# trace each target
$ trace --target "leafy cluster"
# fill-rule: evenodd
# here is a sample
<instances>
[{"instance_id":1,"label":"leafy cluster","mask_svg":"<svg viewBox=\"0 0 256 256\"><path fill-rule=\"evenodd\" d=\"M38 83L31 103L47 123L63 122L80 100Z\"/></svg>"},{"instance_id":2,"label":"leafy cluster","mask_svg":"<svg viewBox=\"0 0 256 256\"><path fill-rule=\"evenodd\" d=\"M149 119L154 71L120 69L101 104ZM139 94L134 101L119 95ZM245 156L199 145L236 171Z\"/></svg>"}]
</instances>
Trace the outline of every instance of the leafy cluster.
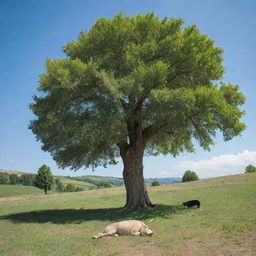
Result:
<instances>
[{"instance_id":1,"label":"leafy cluster","mask_svg":"<svg viewBox=\"0 0 256 256\"><path fill-rule=\"evenodd\" d=\"M120 13L112 19L99 18L90 30L81 32L77 40L68 43L63 48L67 58L46 61L46 71L40 77L40 85L38 89L42 94L35 96L31 109L38 118L30 123L30 128L36 136L43 143L42 150L49 151L60 167L70 167L74 169L91 166L96 167L100 165L115 164L122 147L131 147L140 144L147 154L155 155L160 153L176 155L185 150L193 153L194 149L192 138L195 138L204 149L209 150L217 131L222 131L225 140L229 140L243 131L246 126L239 120L244 113L237 107L244 103L245 99L237 85L227 84L221 82L217 83L223 77L224 69L222 62L222 48L214 46L214 41L206 35L201 33L195 25L184 27L182 19L166 18L161 20L152 13L130 17Z\"/></svg>"},{"instance_id":2,"label":"leafy cluster","mask_svg":"<svg viewBox=\"0 0 256 256\"><path fill-rule=\"evenodd\" d=\"M19 176L16 174L0 173L0 184L9 184L14 185L19 184L27 186L33 186L34 184L35 179L35 175L33 174L23 174L20 176Z\"/></svg>"},{"instance_id":3,"label":"leafy cluster","mask_svg":"<svg viewBox=\"0 0 256 256\"><path fill-rule=\"evenodd\" d=\"M45 190L45 194L47 194L47 191L51 189L54 183L54 179L51 173L51 172L50 168L46 165L42 165L38 170L35 180L35 186L37 187Z\"/></svg>"},{"instance_id":4,"label":"leafy cluster","mask_svg":"<svg viewBox=\"0 0 256 256\"><path fill-rule=\"evenodd\" d=\"M157 180L153 180L155 181L152 181L151 186L159 186L160 184L161 183Z\"/></svg>"},{"instance_id":5,"label":"leafy cluster","mask_svg":"<svg viewBox=\"0 0 256 256\"><path fill-rule=\"evenodd\" d=\"M184 174L182 178L182 182L186 182L199 180L199 178L197 174L193 171L187 170Z\"/></svg>"},{"instance_id":6,"label":"leafy cluster","mask_svg":"<svg viewBox=\"0 0 256 256\"><path fill-rule=\"evenodd\" d=\"M245 169L245 173L252 173L256 172L256 167L252 165L248 165Z\"/></svg>"}]
</instances>

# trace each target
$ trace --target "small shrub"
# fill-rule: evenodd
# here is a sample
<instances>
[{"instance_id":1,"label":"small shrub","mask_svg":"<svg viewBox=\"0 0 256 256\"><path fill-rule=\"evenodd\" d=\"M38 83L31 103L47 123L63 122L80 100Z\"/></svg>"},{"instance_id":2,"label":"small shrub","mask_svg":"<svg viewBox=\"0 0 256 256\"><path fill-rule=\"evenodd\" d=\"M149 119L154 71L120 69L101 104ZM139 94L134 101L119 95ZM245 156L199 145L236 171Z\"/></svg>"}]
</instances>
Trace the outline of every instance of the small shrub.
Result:
<instances>
[{"instance_id":1,"label":"small shrub","mask_svg":"<svg viewBox=\"0 0 256 256\"><path fill-rule=\"evenodd\" d=\"M97 183L97 188L111 188L111 184L107 182L102 182L98 184Z\"/></svg>"},{"instance_id":2,"label":"small shrub","mask_svg":"<svg viewBox=\"0 0 256 256\"><path fill-rule=\"evenodd\" d=\"M85 190L81 187L76 187L75 189L75 193L76 192L84 191Z\"/></svg>"},{"instance_id":3,"label":"small shrub","mask_svg":"<svg viewBox=\"0 0 256 256\"><path fill-rule=\"evenodd\" d=\"M160 184L161 183L157 180L154 180L151 185L152 186L159 186Z\"/></svg>"},{"instance_id":4,"label":"small shrub","mask_svg":"<svg viewBox=\"0 0 256 256\"><path fill-rule=\"evenodd\" d=\"M73 183L69 183L69 185L68 183L65 189L66 192L74 192L76 188L74 184Z\"/></svg>"}]
</instances>

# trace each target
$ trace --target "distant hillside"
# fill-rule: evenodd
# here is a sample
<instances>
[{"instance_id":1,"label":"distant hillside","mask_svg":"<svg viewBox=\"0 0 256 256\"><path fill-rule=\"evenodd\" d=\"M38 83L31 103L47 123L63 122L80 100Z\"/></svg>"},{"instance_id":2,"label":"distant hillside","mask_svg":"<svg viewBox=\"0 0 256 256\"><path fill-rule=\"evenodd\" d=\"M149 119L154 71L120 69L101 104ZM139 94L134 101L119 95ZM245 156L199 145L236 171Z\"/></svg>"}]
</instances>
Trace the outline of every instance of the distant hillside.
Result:
<instances>
[{"instance_id":1,"label":"distant hillside","mask_svg":"<svg viewBox=\"0 0 256 256\"><path fill-rule=\"evenodd\" d=\"M85 190L89 189L89 187L98 185L101 183L109 183L113 186L123 186L124 182L122 178L112 177L99 176L91 175L87 175L83 176L78 176L74 177L66 176L54 176L55 178L59 178L63 184L65 184L72 183L79 187L81 187L85 189ZM148 186L152 185L152 181L157 180L159 181L161 185L172 184L181 182L180 178L171 177L169 178L146 178L144 183ZM0 169L0 172L11 174L13 173L18 175L19 177L23 174L28 174L28 172L23 172L6 170Z\"/></svg>"},{"instance_id":2,"label":"distant hillside","mask_svg":"<svg viewBox=\"0 0 256 256\"><path fill-rule=\"evenodd\" d=\"M145 181L146 185L148 185L148 186L152 184L152 182L156 180L160 182L160 185L165 185L170 184L179 183L181 182L181 178L170 177L168 178L146 178Z\"/></svg>"},{"instance_id":3,"label":"distant hillside","mask_svg":"<svg viewBox=\"0 0 256 256\"><path fill-rule=\"evenodd\" d=\"M70 177L60 176L54 176L54 177L59 179L64 185L66 185L70 183L74 184L76 187L80 187L84 189L84 190L88 190L91 187L95 185L92 183L91 183L84 181L78 180Z\"/></svg>"},{"instance_id":4,"label":"distant hillside","mask_svg":"<svg viewBox=\"0 0 256 256\"><path fill-rule=\"evenodd\" d=\"M18 171L8 170L0 169L0 173L8 173L10 175L11 174L15 174L19 176L21 176L23 174L30 174L27 172L22 172Z\"/></svg>"},{"instance_id":5,"label":"distant hillside","mask_svg":"<svg viewBox=\"0 0 256 256\"><path fill-rule=\"evenodd\" d=\"M97 185L104 182L105 183L109 183L114 186L122 186L124 183L122 178L109 177L99 176L79 176L75 177L72 177L72 179L78 180L94 184L95 185Z\"/></svg>"},{"instance_id":6,"label":"distant hillside","mask_svg":"<svg viewBox=\"0 0 256 256\"><path fill-rule=\"evenodd\" d=\"M4 185L0 184L0 198L5 197L17 196L24 195L38 194L42 194L44 193L43 190L40 189L33 186L14 185Z\"/></svg>"},{"instance_id":7,"label":"distant hillside","mask_svg":"<svg viewBox=\"0 0 256 256\"><path fill-rule=\"evenodd\" d=\"M97 185L102 182L107 182L115 186L120 186L124 185L124 182L122 178L111 177L97 176L79 176L75 177L72 177L72 179L81 180L79 181L84 181ZM159 181L161 185L178 183L182 181L181 180L180 178L171 177L169 178L147 178L145 179L145 183L148 187L149 186L152 184L152 181L157 180Z\"/></svg>"}]
</instances>

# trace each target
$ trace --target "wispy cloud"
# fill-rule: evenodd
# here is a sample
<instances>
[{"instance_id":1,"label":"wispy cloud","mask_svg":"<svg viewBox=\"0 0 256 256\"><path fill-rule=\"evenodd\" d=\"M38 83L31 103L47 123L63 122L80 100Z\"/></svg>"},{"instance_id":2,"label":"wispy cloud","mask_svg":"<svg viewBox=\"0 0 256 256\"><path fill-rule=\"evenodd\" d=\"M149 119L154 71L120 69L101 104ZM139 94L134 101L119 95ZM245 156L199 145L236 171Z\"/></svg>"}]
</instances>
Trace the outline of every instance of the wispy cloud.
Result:
<instances>
[{"instance_id":1,"label":"wispy cloud","mask_svg":"<svg viewBox=\"0 0 256 256\"><path fill-rule=\"evenodd\" d=\"M246 166L250 164L256 164L256 151L252 151L244 150L243 152L235 154L228 154L216 156L206 160L194 161L182 161L178 166L184 171L189 169L195 171L201 177L210 177L233 174L243 173Z\"/></svg>"}]
</instances>

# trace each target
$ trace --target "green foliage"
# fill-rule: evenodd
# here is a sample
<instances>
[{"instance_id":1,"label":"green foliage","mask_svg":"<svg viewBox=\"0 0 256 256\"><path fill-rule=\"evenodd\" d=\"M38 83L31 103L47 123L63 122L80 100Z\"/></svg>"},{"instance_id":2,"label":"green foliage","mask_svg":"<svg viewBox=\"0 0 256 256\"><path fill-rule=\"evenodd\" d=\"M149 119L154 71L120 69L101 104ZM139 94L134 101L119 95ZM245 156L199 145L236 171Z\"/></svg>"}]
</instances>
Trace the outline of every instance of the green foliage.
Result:
<instances>
[{"instance_id":1,"label":"green foliage","mask_svg":"<svg viewBox=\"0 0 256 256\"><path fill-rule=\"evenodd\" d=\"M9 184L10 183L9 176L7 173L0 173L0 184Z\"/></svg>"},{"instance_id":2,"label":"green foliage","mask_svg":"<svg viewBox=\"0 0 256 256\"><path fill-rule=\"evenodd\" d=\"M197 175L194 171L187 170L184 174L182 178L182 182L186 182L191 181L199 180L199 177Z\"/></svg>"},{"instance_id":3,"label":"green foliage","mask_svg":"<svg viewBox=\"0 0 256 256\"><path fill-rule=\"evenodd\" d=\"M10 184L14 185L18 183L19 183L19 178L17 174L10 174L9 176Z\"/></svg>"},{"instance_id":4,"label":"green foliage","mask_svg":"<svg viewBox=\"0 0 256 256\"><path fill-rule=\"evenodd\" d=\"M151 186L159 186L160 184L161 183L157 180L154 180L151 184Z\"/></svg>"},{"instance_id":5,"label":"green foliage","mask_svg":"<svg viewBox=\"0 0 256 256\"><path fill-rule=\"evenodd\" d=\"M144 145L148 155L171 154L175 156L184 151L194 152L193 141L198 141L200 146L207 150L214 144L213 139L218 131L223 133L224 140L229 140L238 135L245 129L245 124L239 121L244 112L237 107L244 103L245 99L238 86L221 82L224 72L224 68L222 64L222 49L214 45L214 41L206 35L201 33L195 25L184 27L182 19L166 18L161 20L152 13L144 15L139 14L133 17L128 17L123 14L118 14L113 19L99 18L90 30L81 32L78 38L62 47L67 58L46 60L46 71L40 77L39 96L34 96L34 103L29 106L38 118L30 123L30 128L43 145L42 149L51 153L59 167L77 169L84 167L115 164L116 158L120 156L120 148L129 146Z\"/></svg>"},{"instance_id":6,"label":"green foliage","mask_svg":"<svg viewBox=\"0 0 256 256\"><path fill-rule=\"evenodd\" d=\"M20 178L20 182L22 185L33 186L34 184L36 175L34 174L22 174Z\"/></svg>"},{"instance_id":7,"label":"green foliage","mask_svg":"<svg viewBox=\"0 0 256 256\"><path fill-rule=\"evenodd\" d=\"M63 183L61 182L59 178L56 178L55 181L56 187L56 191L59 192L64 192L65 191L65 187Z\"/></svg>"},{"instance_id":8,"label":"green foliage","mask_svg":"<svg viewBox=\"0 0 256 256\"><path fill-rule=\"evenodd\" d=\"M256 167L252 165L248 165L245 169L245 173L251 173L256 172Z\"/></svg>"},{"instance_id":9,"label":"green foliage","mask_svg":"<svg viewBox=\"0 0 256 256\"><path fill-rule=\"evenodd\" d=\"M51 189L54 182L54 179L51 173L51 172L50 168L46 165L42 165L38 170L35 180L35 186L40 188L44 189L45 193L46 195L47 193L47 191Z\"/></svg>"},{"instance_id":10,"label":"green foliage","mask_svg":"<svg viewBox=\"0 0 256 256\"><path fill-rule=\"evenodd\" d=\"M107 182L99 182L101 183L97 184L97 188L111 188L111 184Z\"/></svg>"},{"instance_id":11,"label":"green foliage","mask_svg":"<svg viewBox=\"0 0 256 256\"><path fill-rule=\"evenodd\" d=\"M67 184L67 186L65 187L65 191L68 192L74 192L76 188L76 186L72 183L71 183Z\"/></svg>"},{"instance_id":12,"label":"green foliage","mask_svg":"<svg viewBox=\"0 0 256 256\"><path fill-rule=\"evenodd\" d=\"M84 191L85 190L81 187L76 187L75 189L75 193L76 192Z\"/></svg>"}]
</instances>

